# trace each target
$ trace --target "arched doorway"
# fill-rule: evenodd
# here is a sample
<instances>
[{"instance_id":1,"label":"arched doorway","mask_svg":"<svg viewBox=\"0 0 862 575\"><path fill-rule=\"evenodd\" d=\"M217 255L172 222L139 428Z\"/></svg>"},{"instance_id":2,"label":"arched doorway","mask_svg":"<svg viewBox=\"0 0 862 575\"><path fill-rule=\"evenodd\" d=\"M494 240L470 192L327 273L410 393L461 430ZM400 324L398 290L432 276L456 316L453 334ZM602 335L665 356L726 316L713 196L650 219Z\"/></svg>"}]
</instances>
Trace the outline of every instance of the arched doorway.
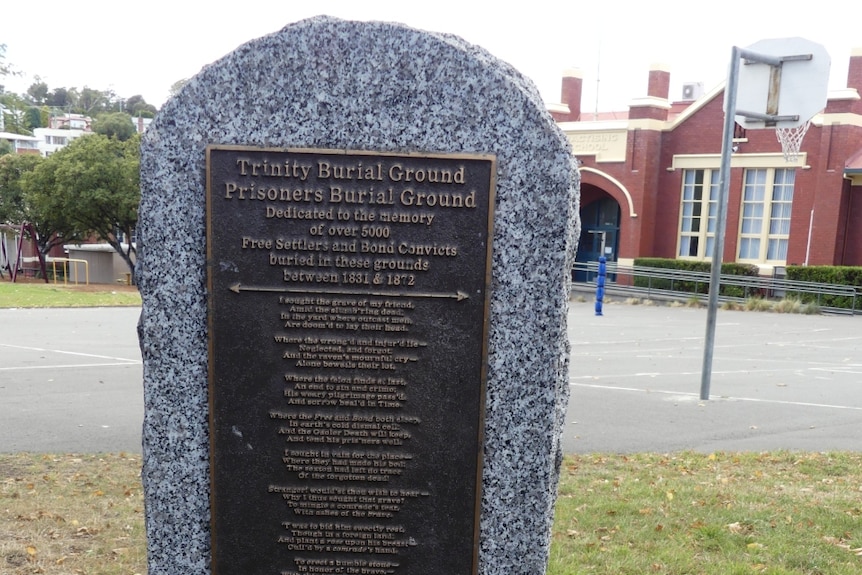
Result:
<instances>
[{"instance_id":1,"label":"arched doorway","mask_svg":"<svg viewBox=\"0 0 862 575\"><path fill-rule=\"evenodd\" d=\"M582 204L580 209L581 231L576 257L577 263L596 262L603 254L609 262L616 261L618 254L621 210L618 202L612 197L603 191L593 186L583 186L581 192ZM582 282L592 280L591 274L581 271L574 271L573 280Z\"/></svg>"}]
</instances>

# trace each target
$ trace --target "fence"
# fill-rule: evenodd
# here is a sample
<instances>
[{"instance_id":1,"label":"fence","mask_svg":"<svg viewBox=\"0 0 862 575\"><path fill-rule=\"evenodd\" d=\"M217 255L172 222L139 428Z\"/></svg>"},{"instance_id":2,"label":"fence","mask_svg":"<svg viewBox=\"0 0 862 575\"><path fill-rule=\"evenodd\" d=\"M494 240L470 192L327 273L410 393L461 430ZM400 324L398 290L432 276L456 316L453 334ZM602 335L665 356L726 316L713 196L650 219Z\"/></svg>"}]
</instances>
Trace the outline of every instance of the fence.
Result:
<instances>
[{"instance_id":1,"label":"fence","mask_svg":"<svg viewBox=\"0 0 862 575\"><path fill-rule=\"evenodd\" d=\"M797 297L805 303L816 303L822 311L834 313L862 313L862 288L850 285L830 284L789 280L782 278L721 274L719 301L743 302L752 297L782 299L786 297ZM680 298L696 297L706 301L709 291L710 273L639 266L621 266L615 263L607 263L608 279L615 282L606 284L606 290L649 298L658 296ZM590 284L598 272L598 262L577 262L573 271L585 272Z\"/></svg>"}]
</instances>

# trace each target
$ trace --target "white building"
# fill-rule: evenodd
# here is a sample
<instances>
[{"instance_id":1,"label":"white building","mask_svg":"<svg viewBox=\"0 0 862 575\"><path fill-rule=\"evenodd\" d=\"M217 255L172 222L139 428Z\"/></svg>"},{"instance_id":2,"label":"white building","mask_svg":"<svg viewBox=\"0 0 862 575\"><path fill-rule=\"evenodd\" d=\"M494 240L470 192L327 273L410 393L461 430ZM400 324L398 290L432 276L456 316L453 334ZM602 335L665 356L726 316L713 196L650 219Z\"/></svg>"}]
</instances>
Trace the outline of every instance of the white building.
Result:
<instances>
[{"instance_id":1,"label":"white building","mask_svg":"<svg viewBox=\"0 0 862 575\"><path fill-rule=\"evenodd\" d=\"M49 121L49 127L55 129L67 129L80 130L86 132L92 131L92 118L79 114L66 113L52 116Z\"/></svg>"},{"instance_id":2,"label":"white building","mask_svg":"<svg viewBox=\"0 0 862 575\"><path fill-rule=\"evenodd\" d=\"M38 137L23 135L0 131L0 140L6 140L10 142L15 153L35 153L39 152L39 147L40 141Z\"/></svg>"},{"instance_id":3,"label":"white building","mask_svg":"<svg viewBox=\"0 0 862 575\"><path fill-rule=\"evenodd\" d=\"M35 138L38 140L38 149L42 156L46 157L69 144L73 140L81 136L91 132L80 129L37 128L33 130Z\"/></svg>"}]
</instances>

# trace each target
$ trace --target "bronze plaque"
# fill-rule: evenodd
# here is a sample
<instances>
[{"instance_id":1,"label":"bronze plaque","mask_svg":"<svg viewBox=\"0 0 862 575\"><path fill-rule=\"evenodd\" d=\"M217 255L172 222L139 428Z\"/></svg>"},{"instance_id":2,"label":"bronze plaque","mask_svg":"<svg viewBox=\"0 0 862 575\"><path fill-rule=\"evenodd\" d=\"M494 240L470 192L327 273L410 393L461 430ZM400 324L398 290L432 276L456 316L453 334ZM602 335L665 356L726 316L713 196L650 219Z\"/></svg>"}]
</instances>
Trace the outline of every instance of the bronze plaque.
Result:
<instances>
[{"instance_id":1,"label":"bronze plaque","mask_svg":"<svg viewBox=\"0 0 862 575\"><path fill-rule=\"evenodd\" d=\"M291 150L211 146L207 151L207 226L212 538L213 575L467 575L476 572L481 481L489 277L496 162L490 155L389 154L338 150Z\"/></svg>"}]
</instances>

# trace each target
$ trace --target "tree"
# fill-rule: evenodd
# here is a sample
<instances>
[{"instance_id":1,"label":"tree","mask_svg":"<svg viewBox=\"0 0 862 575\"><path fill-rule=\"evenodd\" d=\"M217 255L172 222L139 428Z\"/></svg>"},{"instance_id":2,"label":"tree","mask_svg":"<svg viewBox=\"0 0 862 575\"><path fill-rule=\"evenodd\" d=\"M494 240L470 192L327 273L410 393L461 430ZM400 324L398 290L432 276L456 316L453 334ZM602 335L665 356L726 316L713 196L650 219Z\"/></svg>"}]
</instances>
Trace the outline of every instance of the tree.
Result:
<instances>
[{"instance_id":1,"label":"tree","mask_svg":"<svg viewBox=\"0 0 862 575\"><path fill-rule=\"evenodd\" d=\"M189 81L188 77L177 81L172 84L169 89L169 95L172 97L178 94L182 89Z\"/></svg>"},{"instance_id":2,"label":"tree","mask_svg":"<svg viewBox=\"0 0 862 575\"><path fill-rule=\"evenodd\" d=\"M67 89L61 87L49 92L46 97L46 103L50 106L63 109L67 109L74 105L77 100L78 96L77 92L75 88Z\"/></svg>"},{"instance_id":3,"label":"tree","mask_svg":"<svg viewBox=\"0 0 862 575\"><path fill-rule=\"evenodd\" d=\"M12 133L24 135L31 135L27 121L26 112L28 105L21 97L11 93L5 93L0 96L0 102L6 109L3 116L5 127L5 131Z\"/></svg>"},{"instance_id":4,"label":"tree","mask_svg":"<svg viewBox=\"0 0 862 575\"><path fill-rule=\"evenodd\" d=\"M83 114L93 115L104 110L108 102L103 92L85 86L82 90L77 104Z\"/></svg>"},{"instance_id":5,"label":"tree","mask_svg":"<svg viewBox=\"0 0 862 575\"><path fill-rule=\"evenodd\" d=\"M36 81L29 86L27 93L33 103L37 105L42 105L46 103L49 90L48 85L37 76Z\"/></svg>"},{"instance_id":6,"label":"tree","mask_svg":"<svg viewBox=\"0 0 862 575\"><path fill-rule=\"evenodd\" d=\"M19 225L26 222L30 223L36 231L37 236L35 240L41 253L45 256L54 246L73 241L78 241L83 237L75 231L75 227L61 214L59 218L45 217L29 200L25 180L33 174L38 166L45 160L37 154L11 154L0 158L0 223Z\"/></svg>"},{"instance_id":7,"label":"tree","mask_svg":"<svg viewBox=\"0 0 862 575\"><path fill-rule=\"evenodd\" d=\"M157 108L153 105L147 103L141 94L130 96L125 102L125 111L133 117L141 117L150 118L154 117L157 112Z\"/></svg>"},{"instance_id":8,"label":"tree","mask_svg":"<svg viewBox=\"0 0 862 575\"><path fill-rule=\"evenodd\" d=\"M74 225L63 214L45 215L33 203L28 196L27 180L31 177L44 160L41 156L34 154L17 154L0 158L0 217L0 222L18 225L27 222L33 226L37 235L35 240L41 253L45 256L54 246L73 241L77 241L83 238Z\"/></svg>"},{"instance_id":9,"label":"tree","mask_svg":"<svg viewBox=\"0 0 862 575\"><path fill-rule=\"evenodd\" d=\"M0 158L0 224L7 224L18 225L28 220L21 181L23 174L31 172L42 158L36 154L9 154Z\"/></svg>"},{"instance_id":10,"label":"tree","mask_svg":"<svg viewBox=\"0 0 862 575\"><path fill-rule=\"evenodd\" d=\"M125 113L117 112L115 113L107 113L99 115L95 120L92 128L95 133L103 135L123 141L130 139L136 133L136 129L130 116Z\"/></svg>"},{"instance_id":11,"label":"tree","mask_svg":"<svg viewBox=\"0 0 862 575\"><path fill-rule=\"evenodd\" d=\"M36 107L30 107L26 109L25 116L25 121L27 125L30 129L43 127L42 120L42 113L40 109Z\"/></svg>"},{"instance_id":12,"label":"tree","mask_svg":"<svg viewBox=\"0 0 862 575\"><path fill-rule=\"evenodd\" d=\"M50 218L67 218L84 237L93 235L107 242L126 262L133 274L135 249L130 239L137 221L137 211L140 198L139 175L139 136L123 141L98 134L79 137L62 149L50 156L33 171L31 176L24 179L25 196L41 213Z\"/></svg>"},{"instance_id":13,"label":"tree","mask_svg":"<svg viewBox=\"0 0 862 575\"><path fill-rule=\"evenodd\" d=\"M5 56L6 48L6 44L0 44L0 79L10 75L15 75L16 73L11 65L6 61ZM4 92L3 91L2 86L0 86L0 93Z\"/></svg>"}]
</instances>

